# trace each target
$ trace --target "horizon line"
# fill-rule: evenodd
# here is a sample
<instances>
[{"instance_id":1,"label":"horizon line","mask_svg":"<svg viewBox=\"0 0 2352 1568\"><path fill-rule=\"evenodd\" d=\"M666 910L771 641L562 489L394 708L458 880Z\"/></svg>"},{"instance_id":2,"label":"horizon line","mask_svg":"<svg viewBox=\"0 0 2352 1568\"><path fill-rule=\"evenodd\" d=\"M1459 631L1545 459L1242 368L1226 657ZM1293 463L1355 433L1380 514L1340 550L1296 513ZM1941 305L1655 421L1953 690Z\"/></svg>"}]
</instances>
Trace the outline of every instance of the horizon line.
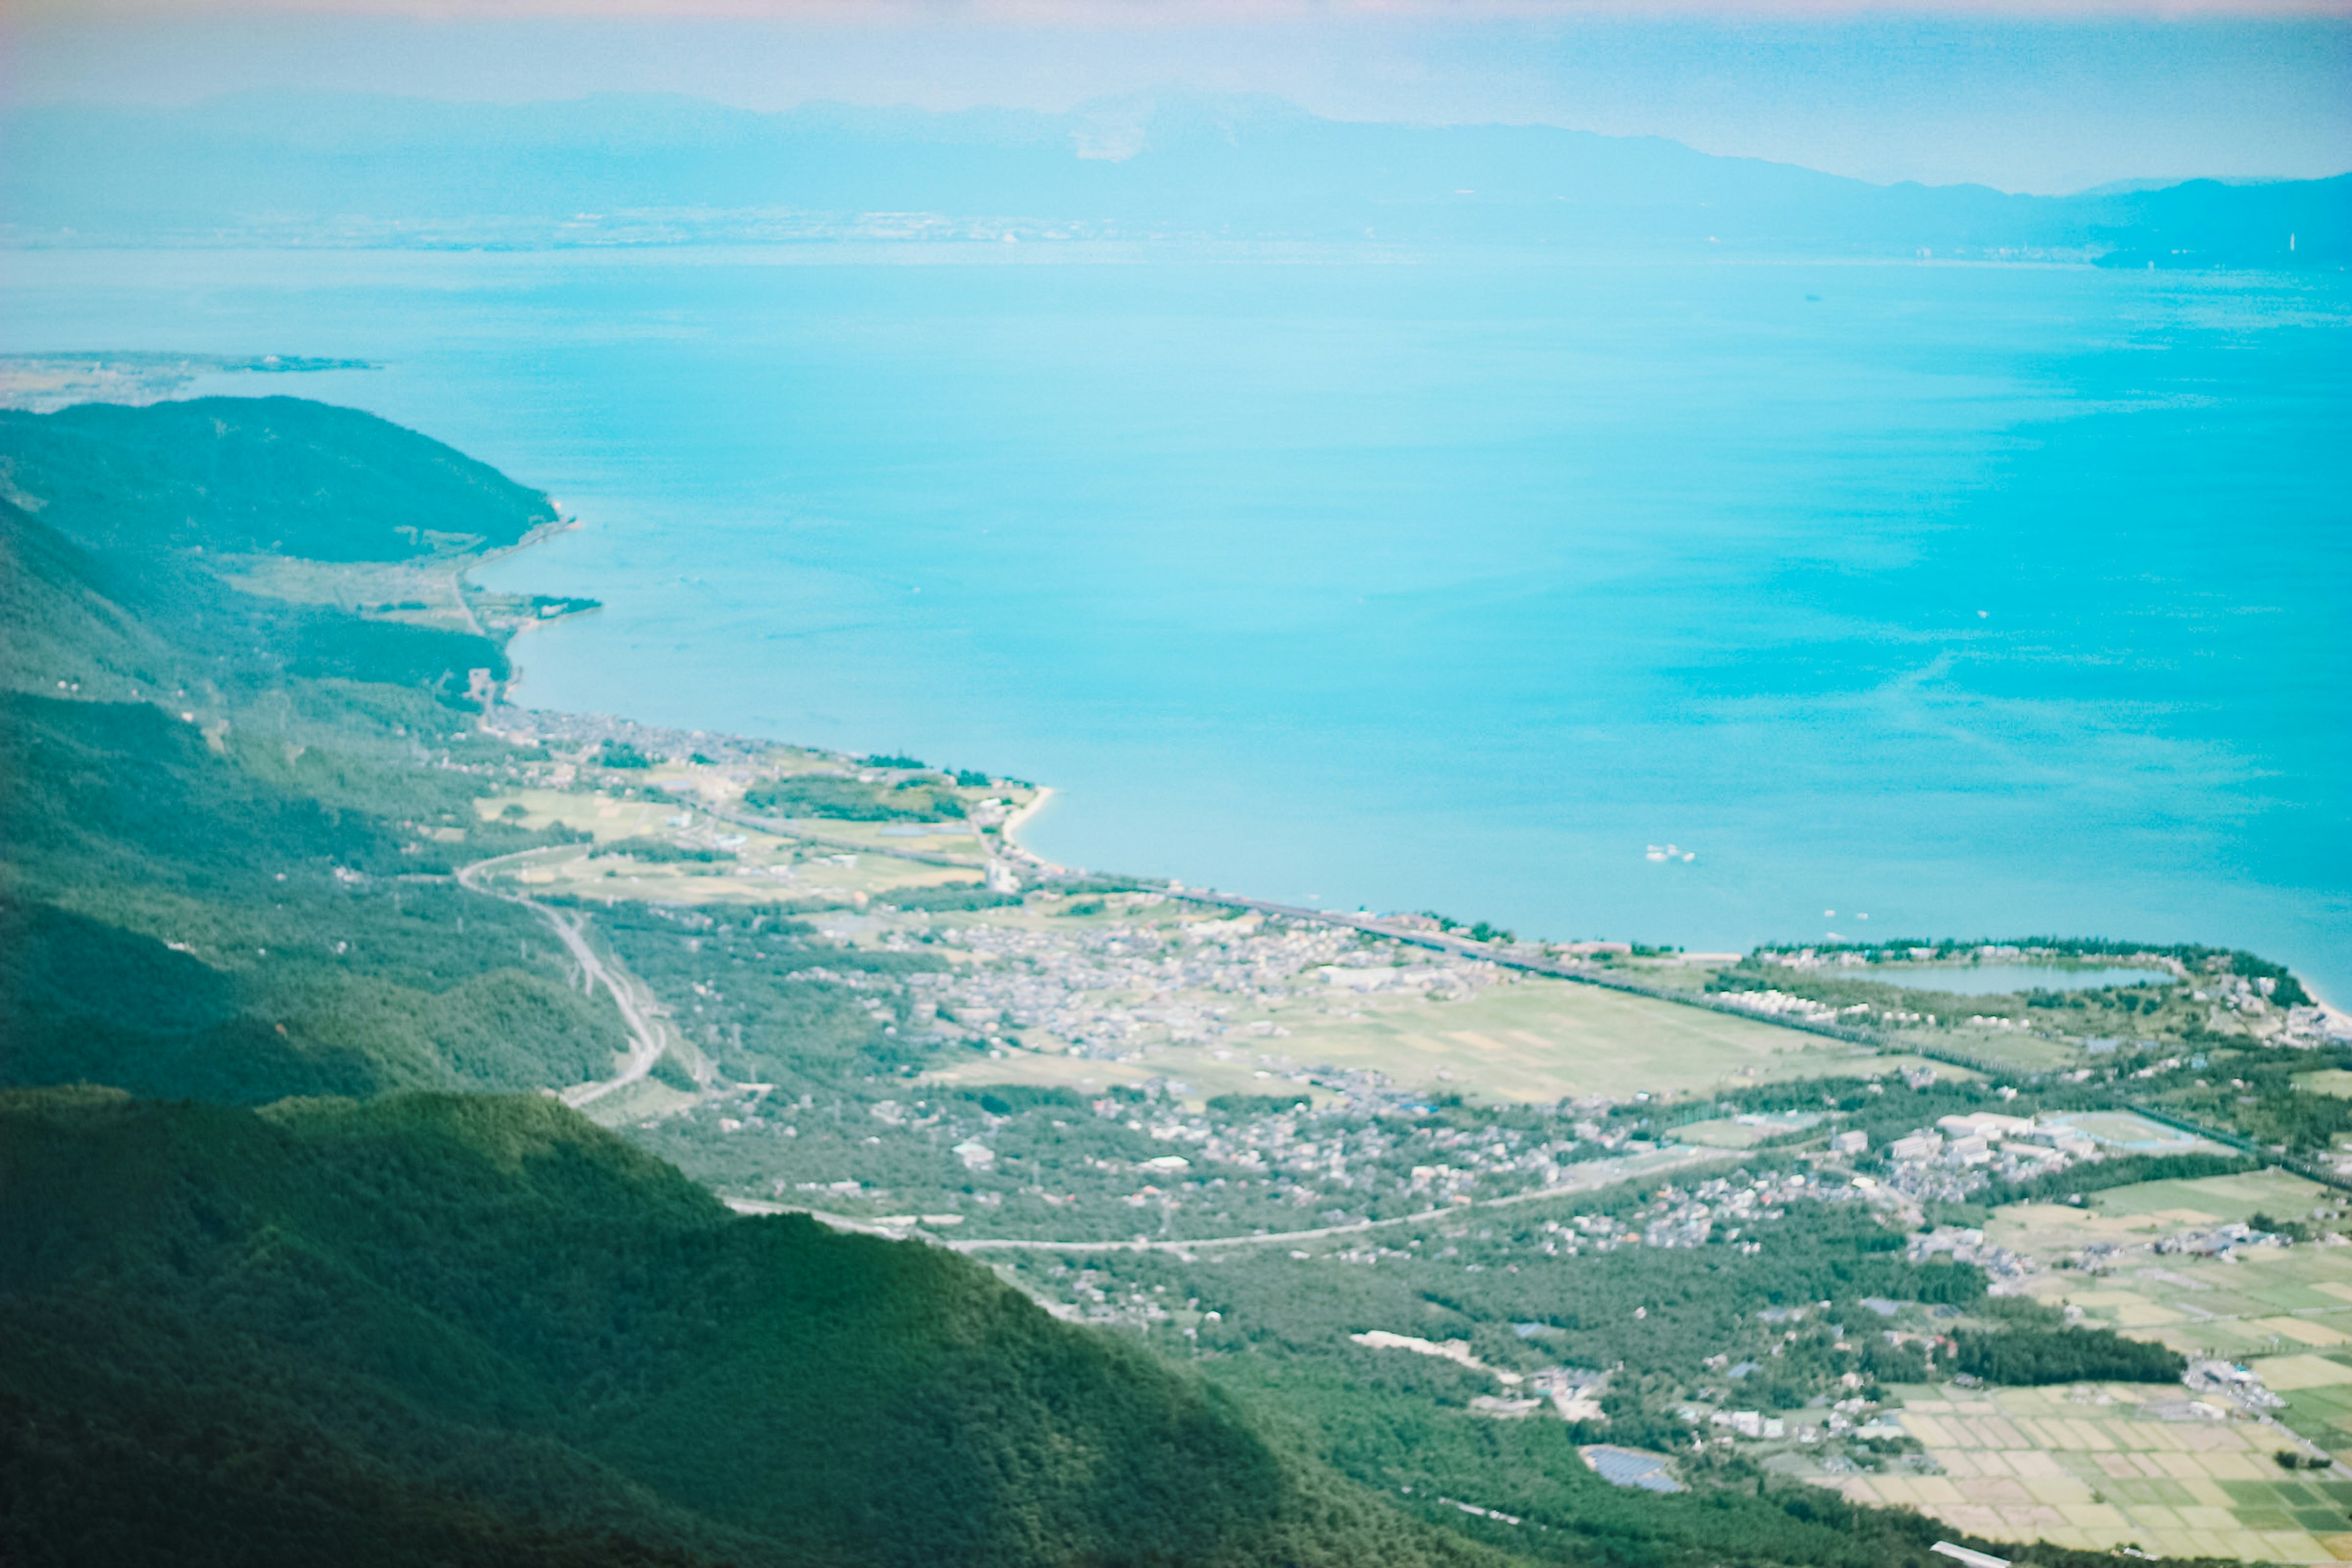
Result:
<instances>
[{"instance_id":1,"label":"horizon line","mask_svg":"<svg viewBox=\"0 0 2352 1568\"><path fill-rule=\"evenodd\" d=\"M887 32L978 26L1148 31L1175 27L1247 27L1319 22L1337 27L1401 24L1464 26L1591 22L1832 25L1885 19L2019 25L2176 25L2352 20L2352 0L20 0L15 10L18 26L172 21L407 20L439 25L531 22L751 23L819 25Z\"/></svg>"},{"instance_id":2,"label":"horizon line","mask_svg":"<svg viewBox=\"0 0 2352 1568\"><path fill-rule=\"evenodd\" d=\"M0 104L0 115L58 110L166 115L247 101L352 100L520 110L613 100L662 100L761 118L776 118L812 109L836 109L944 118L966 114L1023 115L1048 121L1070 118L1091 107L1166 97L1237 102L1254 100L1292 110L1301 117L1333 124L1421 131L1478 130L1552 131L1616 142L1660 142L1709 159L1770 164L1885 189L1909 184L1933 190L1980 188L2009 195L2060 200L2096 195L2167 189L2195 183L2243 186L2323 183L2352 176L2352 165L2322 174L2204 174L2123 175L2063 191L2013 190L1985 180L1867 179L1789 158L1711 151L1664 132L1617 132L1544 119L1375 119L1330 114L1278 93L1200 89L1173 84L1094 95L1061 110L998 102L975 102L950 108L932 108L916 102L814 95L782 105L754 106L675 89L604 88L540 96L507 97L332 88L288 89L256 87L213 93L175 104L72 98Z\"/></svg>"}]
</instances>

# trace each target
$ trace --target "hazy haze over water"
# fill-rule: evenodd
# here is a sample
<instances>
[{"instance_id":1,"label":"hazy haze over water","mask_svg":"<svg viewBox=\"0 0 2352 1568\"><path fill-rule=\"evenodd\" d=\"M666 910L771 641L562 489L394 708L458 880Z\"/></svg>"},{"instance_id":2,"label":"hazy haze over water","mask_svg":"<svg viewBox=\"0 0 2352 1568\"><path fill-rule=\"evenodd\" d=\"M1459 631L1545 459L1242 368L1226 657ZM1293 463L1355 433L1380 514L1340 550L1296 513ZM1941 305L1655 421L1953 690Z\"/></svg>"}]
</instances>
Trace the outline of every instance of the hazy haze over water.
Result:
<instances>
[{"instance_id":1,"label":"hazy haze over water","mask_svg":"<svg viewBox=\"0 0 2352 1568\"><path fill-rule=\"evenodd\" d=\"M2275 954L2352 999L2352 699L2347 693L2347 297L2341 279L2006 267L1724 263L1538 266L1431 256L1408 266L1162 258L1142 265L1021 264L942 247L914 265L781 264L775 254L19 254L5 284L15 348L128 347L369 356L386 370L217 386L343 401L416 426L555 492L588 526L487 574L495 584L597 595L608 609L522 641L523 701L988 767L1063 790L1030 838L1051 857L1303 901L1439 910L1538 933L1739 947L1764 938L2056 932L2216 941Z\"/></svg>"}]
</instances>

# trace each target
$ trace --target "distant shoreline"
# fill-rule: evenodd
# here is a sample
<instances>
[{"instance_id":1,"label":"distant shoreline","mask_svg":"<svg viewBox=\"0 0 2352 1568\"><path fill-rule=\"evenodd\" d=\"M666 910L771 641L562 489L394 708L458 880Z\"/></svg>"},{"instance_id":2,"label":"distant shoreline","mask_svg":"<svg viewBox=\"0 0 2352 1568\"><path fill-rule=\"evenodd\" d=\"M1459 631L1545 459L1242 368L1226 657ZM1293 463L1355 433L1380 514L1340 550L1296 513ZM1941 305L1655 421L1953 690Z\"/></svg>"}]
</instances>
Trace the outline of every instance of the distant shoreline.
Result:
<instances>
[{"instance_id":1,"label":"distant shoreline","mask_svg":"<svg viewBox=\"0 0 2352 1568\"><path fill-rule=\"evenodd\" d=\"M1056 792L1051 785L1039 785L1032 798L1010 815L999 828L999 837L1004 847L1050 871L1061 871L1066 869L1045 859L1018 841L1017 832L1055 798Z\"/></svg>"},{"instance_id":2,"label":"distant shoreline","mask_svg":"<svg viewBox=\"0 0 2352 1568\"><path fill-rule=\"evenodd\" d=\"M1164 885L1173 897L1354 927L1412 944L1437 947L1562 978L1655 995L1655 999L1754 1018L1805 1032L1853 1038L1859 1032L1833 1026L1803 1023L1747 1008L1717 1006L1682 992L1638 985L1589 973L1586 966L1527 962L1490 945L1453 937L1434 941L1373 918L1349 916L1341 911L1295 908L1242 895L1191 888L1171 879ZM997 848L983 864L992 888L1000 870L1046 878L1086 876L1088 869L1054 863L1021 841L1020 835L1059 796L1055 787L1033 784L1031 797L1011 811L996 830ZM455 574L461 606L468 574L475 568L518 554L550 539L585 527L582 519L572 515L533 530L522 539L471 558ZM508 704L527 671L509 654L517 638L541 622L528 621L505 630L500 652L509 653L509 676L497 685L478 720L482 729L497 733L491 716L498 705ZM748 747L782 746L856 761L852 754L782 737L745 735L730 731L689 731ZM2343 1031L2352 1032L2352 1016L2330 1003L2300 970L2290 970L2325 1017ZM556 708L570 716L614 718L652 730L676 729L597 710L593 713ZM1148 878L1140 886L1163 880Z\"/></svg>"}]
</instances>

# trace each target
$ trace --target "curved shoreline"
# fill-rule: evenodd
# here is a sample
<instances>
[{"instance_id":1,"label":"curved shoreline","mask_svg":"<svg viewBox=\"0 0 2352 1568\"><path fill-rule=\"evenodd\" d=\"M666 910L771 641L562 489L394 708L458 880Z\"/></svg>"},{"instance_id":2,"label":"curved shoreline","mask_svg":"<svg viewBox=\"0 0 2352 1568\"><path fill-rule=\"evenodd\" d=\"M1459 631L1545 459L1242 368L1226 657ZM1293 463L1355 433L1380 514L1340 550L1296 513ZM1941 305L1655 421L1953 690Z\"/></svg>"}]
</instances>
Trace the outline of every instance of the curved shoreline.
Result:
<instances>
[{"instance_id":1,"label":"curved shoreline","mask_svg":"<svg viewBox=\"0 0 2352 1568\"><path fill-rule=\"evenodd\" d=\"M1064 868L1045 860L1018 840L1017 832L1045 809L1057 795L1052 786L1039 785L1030 800L1008 816L998 830L999 840L1009 854L1029 860L1045 868L1058 871Z\"/></svg>"},{"instance_id":2,"label":"curved shoreline","mask_svg":"<svg viewBox=\"0 0 2352 1568\"><path fill-rule=\"evenodd\" d=\"M1021 841L1020 834L1057 798L1057 791L1051 785L1032 785L1032 798L1009 813L996 830L997 848L985 866L992 879L999 862L1013 862L1046 876L1070 875L1072 868L1049 860ZM452 586L460 611L474 626L487 636L466 596L469 574L474 570L584 527L583 519L573 515L533 530L513 543L490 550L459 566L452 575ZM1416 936L1357 918L1333 918L1334 911L1289 908L1242 897L1190 891L1177 894L1202 902L1276 910L1293 917L1362 927L1411 943ZM498 705L508 702L526 672L509 656L508 679L499 683L476 721L479 729L497 734L491 716ZM1481 957L1516 968L1538 967L1559 977L1648 993L1653 988L1617 984L1549 965L1530 966L1507 956L1465 945L1465 955ZM2352 1014L2331 1004L2302 973L2292 970L2325 1018L2340 1029L2352 1030ZM1739 1008L1710 1008L1770 1024L1806 1029L1781 1017L1759 1014ZM546 622L527 621L512 628L499 647L506 651L525 633ZM1675 991L1657 991L1656 999L1704 1006ZM1805 1031L1846 1036L1847 1030L1815 1026ZM961 864L945 857L938 857L938 864ZM907 859L934 859L929 856L908 854ZM774 743L794 746L799 742L778 740ZM1430 947L1453 943L1420 942ZM1945 1053L1923 1052L1932 1058Z\"/></svg>"}]
</instances>

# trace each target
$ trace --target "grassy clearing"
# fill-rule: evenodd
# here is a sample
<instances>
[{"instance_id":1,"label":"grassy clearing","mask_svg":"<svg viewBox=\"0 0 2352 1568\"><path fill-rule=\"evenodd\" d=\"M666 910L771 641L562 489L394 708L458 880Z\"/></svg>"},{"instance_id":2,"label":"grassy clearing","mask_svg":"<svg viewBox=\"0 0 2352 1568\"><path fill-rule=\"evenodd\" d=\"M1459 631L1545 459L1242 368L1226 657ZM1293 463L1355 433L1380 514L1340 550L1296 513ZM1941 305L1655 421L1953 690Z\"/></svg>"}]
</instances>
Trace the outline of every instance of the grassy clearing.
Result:
<instances>
[{"instance_id":1,"label":"grassy clearing","mask_svg":"<svg viewBox=\"0 0 2352 1568\"><path fill-rule=\"evenodd\" d=\"M470 630L471 624L457 595L457 571L478 556L471 554L390 562L320 562L270 554L253 554L230 559L222 573L224 580L244 592L296 603L331 605L353 613L455 630Z\"/></svg>"},{"instance_id":2,"label":"grassy clearing","mask_svg":"<svg viewBox=\"0 0 2352 1568\"><path fill-rule=\"evenodd\" d=\"M1745 1125L1727 1118L1685 1124L1676 1129L1674 1136L1680 1142L1699 1146L1744 1152L1776 1133L1777 1129Z\"/></svg>"},{"instance_id":3,"label":"grassy clearing","mask_svg":"<svg viewBox=\"0 0 2352 1568\"><path fill-rule=\"evenodd\" d=\"M1133 1060L1113 1061L1066 1054L1056 1049L1008 1048L1000 1055L974 1053L923 1075L923 1081L940 1084L1013 1084L1069 1089L1094 1095L1115 1084L1139 1085L1153 1078L1167 1078L1184 1086L1181 1097L1196 1110L1210 1097L1222 1094L1295 1090L1321 1104L1333 1097L1269 1074L1239 1060L1220 1060L1200 1047L1166 1047Z\"/></svg>"},{"instance_id":4,"label":"grassy clearing","mask_svg":"<svg viewBox=\"0 0 2352 1568\"><path fill-rule=\"evenodd\" d=\"M2074 1068L2086 1058L2080 1048L2063 1041L2013 1031L1963 1026L1937 1031L1888 1031L1889 1037L1899 1045L1908 1038L1947 1050L1956 1050L2022 1074Z\"/></svg>"},{"instance_id":5,"label":"grassy clearing","mask_svg":"<svg viewBox=\"0 0 2352 1568\"><path fill-rule=\"evenodd\" d=\"M533 894L625 899L658 904L689 904L719 901L839 905L899 889L978 884L975 870L896 858L888 854L889 839L877 851L844 851L708 819L677 803L618 799L604 795L535 788L508 794L475 804L483 820L509 820L534 829L558 826L590 836L598 845L670 836L682 815L698 828L719 830L731 844L732 861L651 861L623 856L551 856L519 872L516 879Z\"/></svg>"},{"instance_id":6,"label":"grassy clearing","mask_svg":"<svg viewBox=\"0 0 2352 1568\"><path fill-rule=\"evenodd\" d=\"M650 1121L673 1115L699 1102L701 1098L646 1077L580 1106L582 1114L607 1128L621 1128L634 1122Z\"/></svg>"},{"instance_id":7,"label":"grassy clearing","mask_svg":"<svg viewBox=\"0 0 2352 1568\"><path fill-rule=\"evenodd\" d=\"M2113 1215L2194 1214L2209 1217L2184 1221L2191 1224L2248 1219L2258 1211L2284 1217L2302 1215L2329 1196L2331 1189L2280 1170L2267 1171L2193 1180L2144 1183L2095 1194L2090 1200L2102 1213Z\"/></svg>"},{"instance_id":8,"label":"grassy clearing","mask_svg":"<svg viewBox=\"0 0 2352 1568\"><path fill-rule=\"evenodd\" d=\"M1279 1048L1296 1061L1377 1069L1400 1083L1507 1101L1539 1102L1588 1095L1694 1096L1790 1079L1899 1071L1906 1059L1748 1019L1559 981L1529 978L1492 988L1464 1003L1434 1004L1420 999L1354 998L1311 1015L1291 1007L1274 1016L1291 1034Z\"/></svg>"}]
</instances>

